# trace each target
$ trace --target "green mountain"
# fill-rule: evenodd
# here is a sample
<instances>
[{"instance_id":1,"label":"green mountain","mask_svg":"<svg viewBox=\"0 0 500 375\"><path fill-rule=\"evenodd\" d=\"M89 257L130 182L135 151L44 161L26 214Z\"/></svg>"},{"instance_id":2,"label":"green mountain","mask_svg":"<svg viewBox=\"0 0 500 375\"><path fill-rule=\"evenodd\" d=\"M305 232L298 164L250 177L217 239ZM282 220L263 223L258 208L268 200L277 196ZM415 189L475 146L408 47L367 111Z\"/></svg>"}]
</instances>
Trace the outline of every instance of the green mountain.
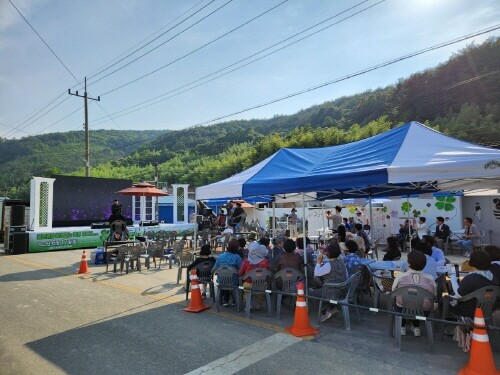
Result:
<instances>
[{"instance_id":1,"label":"green mountain","mask_svg":"<svg viewBox=\"0 0 500 375\"><path fill-rule=\"evenodd\" d=\"M171 183L187 183L197 186L220 180L251 166L270 155L281 147L318 147L345 143L371 136L412 120L419 121L460 139L496 148L500 147L500 38L491 38L480 45L471 45L451 56L448 61L432 69L416 73L387 87L337 99L313 106L292 115L275 117L265 120L230 121L202 127L195 127L173 132L130 132L126 138L116 131L99 133L99 139L91 140L94 152L91 175L95 177L129 178L135 181L152 180L155 174L155 164L158 164L159 180ZM13 198L25 195L27 190L22 185L28 176L58 172L84 175L83 163L77 163L83 152L83 132L71 132L24 138L18 141L3 141L0 146L1 169L7 164L17 172L6 175L0 172L0 184ZM13 142L17 152L4 156L3 143ZM117 137L124 141L124 146L119 146ZM66 157L70 151L73 161ZM136 144L130 138L137 137ZM152 138L146 143L145 136Z\"/></svg>"},{"instance_id":2,"label":"green mountain","mask_svg":"<svg viewBox=\"0 0 500 375\"><path fill-rule=\"evenodd\" d=\"M84 131L73 131L64 133L53 133L27 137L19 139L0 139L0 194L14 198L22 198L27 199L29 195L29 181L32 176L49 176L53 174L68 174L80 169L84 164ZM89 142L91 146L91 166L104 163L109 160L117 159L127 156L139 146L168 132L167 130L155 131L133 131L97 130L89 133Z\"/></svg>"}]
</instances>

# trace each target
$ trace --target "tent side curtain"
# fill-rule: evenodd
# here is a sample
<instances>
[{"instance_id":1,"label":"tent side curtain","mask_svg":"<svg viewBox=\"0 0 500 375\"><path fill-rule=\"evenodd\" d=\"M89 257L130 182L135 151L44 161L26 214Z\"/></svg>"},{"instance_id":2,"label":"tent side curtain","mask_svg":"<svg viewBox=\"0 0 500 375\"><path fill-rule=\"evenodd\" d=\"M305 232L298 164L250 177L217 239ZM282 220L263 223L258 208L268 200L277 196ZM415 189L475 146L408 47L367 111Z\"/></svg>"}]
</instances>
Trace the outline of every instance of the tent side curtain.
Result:
<instances>
[{"instance_id":1,"label":"tent side curtain","mask_svg":"<svg viewBox=\"0 0 500 375\"><path fill-rule=\"evenodd\" d=\"M303 192L321 192L322 199L351 198L370 196L391 196L430 193L442 190L451 190L470 189L487 186L500 187L500 150L488 148L461 141L447 136L416 122L412 122L367 139L343 145L308 149L282 149L258 164L230 178L196 189L197 199L223 198L240 198L244 196L272 195Z\"/></svg>"}]
</instances>

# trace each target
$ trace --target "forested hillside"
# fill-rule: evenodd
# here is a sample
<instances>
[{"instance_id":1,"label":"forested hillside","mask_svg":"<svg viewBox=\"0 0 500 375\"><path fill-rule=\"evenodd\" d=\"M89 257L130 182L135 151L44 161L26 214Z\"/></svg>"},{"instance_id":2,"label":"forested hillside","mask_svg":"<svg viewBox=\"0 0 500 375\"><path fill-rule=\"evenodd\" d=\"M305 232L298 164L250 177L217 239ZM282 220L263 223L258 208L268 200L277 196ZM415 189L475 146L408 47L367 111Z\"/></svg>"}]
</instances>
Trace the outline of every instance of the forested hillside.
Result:
<instances>
[{"instance_id":1,"label":"forested hillside","mask_svg":"<svg viewBox=\"0 0 500 375\"><path fill-rule=\"evenodd\" d=\"M231 121L208 126L191 128L164 134L155 138L154 132L146 132L154 140L141 145L127 156L120 159L117 148L109 150L103 139L101 146L93 153L106 152L112 157L101 157L102 163L91 170L92 177L103 177L130 178L135 181L152 180L154 176L154 164L159 163L160 181L171 183L187 183L197 186L222 179L253 165L282 147L316 147L340 144L374 135L408 121L417 120L460 139L493 147L500 147L500 38L493 38L480 45L472 45L454 55L446 62L433 69L417 73L390 86L351 96L343 97L311 107L289 116L277 116L267 120ZM41 151L52 148L44 146L40 136L21 140L18 147L28 151L35 147L40 153L27 155L18 150L17 155L11 155L9 163L38 158L43 154L42 173L57 168L62 172L83 175L83 167L77 168L53 150L47 156ZM50 137L70 137L70 133L48 135ZM83 142L76 146L77 141L75 137L71 146L82 149ZM12 180L10 187L17 184Z\"/></svg>"},{"instance_id":2,"label":"forested hillside","mask_svg":"<svg viewBox=\"0 0 500 375\"><path fill-rule=\"evenodd\" d=\"M53 133L16 139L0 139L0 195L11 197L27 198L28 184L32 176L49 176L53 174L66 174L80 169L84 164L83 158L84 152L84 131L73 131L65 133ZM123 157L129 154L145 142L166 133L168 131L137 131L97 130L91 132L89 141L91 146L91 165L95 165Z\"/></svg>"}]
</instances>

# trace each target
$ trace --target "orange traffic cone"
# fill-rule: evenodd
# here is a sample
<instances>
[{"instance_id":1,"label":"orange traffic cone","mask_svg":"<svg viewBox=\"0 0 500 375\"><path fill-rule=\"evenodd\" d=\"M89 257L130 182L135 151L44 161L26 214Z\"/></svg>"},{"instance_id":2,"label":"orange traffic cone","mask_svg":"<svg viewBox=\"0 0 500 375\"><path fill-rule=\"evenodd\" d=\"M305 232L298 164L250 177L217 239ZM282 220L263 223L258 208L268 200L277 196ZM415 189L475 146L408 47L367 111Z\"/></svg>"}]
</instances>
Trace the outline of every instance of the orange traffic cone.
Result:
<instances>
[{"instance_id":1,"label":"orange traffic cone","mask_svg":"<svg viewBox=\"0 0 500 375\"><path fill-rule=\"evenodd\" d=\"M189 307L182 310L184 311L197 313L210 308L210 307L203 304L202 296L201 293L198 282L198 277L195 269L193 269L190 276L191 284L191 299Z\"/></svg>"},{"instance_id":2,"label":"orange traffic cone","mask_svg":"<svg viewBox=\"0 0 500 375\"><path fill-rule=\"evenodd\" d=\"M458 375L489 375L500 374L500 372L496 370L488 335L482 310L480 308L476 308L474 323L474 328L472 334L472 338L469 363L459 371Z\"/></svg>"},{"instance_id":3,"label":"orange traffic cone","mask_svg":"<svg viewBox=\"0 0 500 375\"><path fill-rule=\"evenodd\" d=\"M87 251L83 250L82 259L81 259L79 271L75 273L81 274L84 274L91 273L88 267L86 256L86 252Z\"/></svg>"},{"instance_id":4,"label":"orange traffic cone","mask_svg":"<svg viewBox=\"0 0 500 375\"><path fill-rule=\"evenodd\" d=\"M304 295L304 287L302 282L299 282L297 290L297 297L295 314L293 326L285 328L287 331L293 335L299 337L317 334L320 332L315 329L310 325L309 321L308 312Z\"/></svg>"}]
</instances>

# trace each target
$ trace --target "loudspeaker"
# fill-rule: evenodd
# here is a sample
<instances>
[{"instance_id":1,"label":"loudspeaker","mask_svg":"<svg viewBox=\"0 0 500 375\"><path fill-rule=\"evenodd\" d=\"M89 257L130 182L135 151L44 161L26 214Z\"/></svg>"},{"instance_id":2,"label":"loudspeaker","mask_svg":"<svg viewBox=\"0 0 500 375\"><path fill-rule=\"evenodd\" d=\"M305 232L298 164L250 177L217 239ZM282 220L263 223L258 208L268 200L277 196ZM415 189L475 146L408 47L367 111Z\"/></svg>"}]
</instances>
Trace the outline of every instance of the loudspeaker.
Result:
<instances>
[{"instance_id":1,"label":"loudspeaker","mask_svg":"<svg viewBox=\"0 0 500 375\"><path fill-rule=\"evenodd\" d=\"M288 237L290 237L290 231L288 228L285 232L285 236Z\"/></svg>"},{"instance_id":2,"label":"loudspeaker","mask_svg":"<svg viewBox=\"0 0 500 375\"><path fill-rule=\"evenodd\" d=\"M102 222L100 223L92 223L91 225L91 229L99 229L108 228L110 227L110 223L106 222Z\"/></svg>"},{"instance_id":3,"label":"loudspeaker","mask_svg":"<svg viewBox=\"0 0 500 375\"><path fill-rule=\"evenodd\" d=\"M17 232L13 234L12 253L13 254L24 254L28 252L29 237L28 233Z\"/></svg>"},{"instance_id":4,"label":"loudspeaker","mask_svg":"<svg viewBox=\"0 0 500 375\"><path fill-rule=\"evenodd\" d=\"M212 209L208 208L204 208L203 211L203 216L211 216L212 214Z\"/></svg>"},{"instance_id":5,"label":"loudspeaker","mask_svg":"<svg viewBox=\"0 0 500 375\"><path fill-rule=\"evenodd\" d=\"M11 205L10 225L13 226L23 226L24 224L25 212L25 206L23 205L13 205L12 207Z\"/></svg>"},{"instance_id":6,"label":"loudspeaker","mask_svg":"<svg viewBox=\"0 0 500 375\"><path fill-rule=\"evenodd\" d=\"M203 221L203 217L202 215L198 215L197 214L196 219L197 224L201 224Z\"/></svg>"}]
</instances>

